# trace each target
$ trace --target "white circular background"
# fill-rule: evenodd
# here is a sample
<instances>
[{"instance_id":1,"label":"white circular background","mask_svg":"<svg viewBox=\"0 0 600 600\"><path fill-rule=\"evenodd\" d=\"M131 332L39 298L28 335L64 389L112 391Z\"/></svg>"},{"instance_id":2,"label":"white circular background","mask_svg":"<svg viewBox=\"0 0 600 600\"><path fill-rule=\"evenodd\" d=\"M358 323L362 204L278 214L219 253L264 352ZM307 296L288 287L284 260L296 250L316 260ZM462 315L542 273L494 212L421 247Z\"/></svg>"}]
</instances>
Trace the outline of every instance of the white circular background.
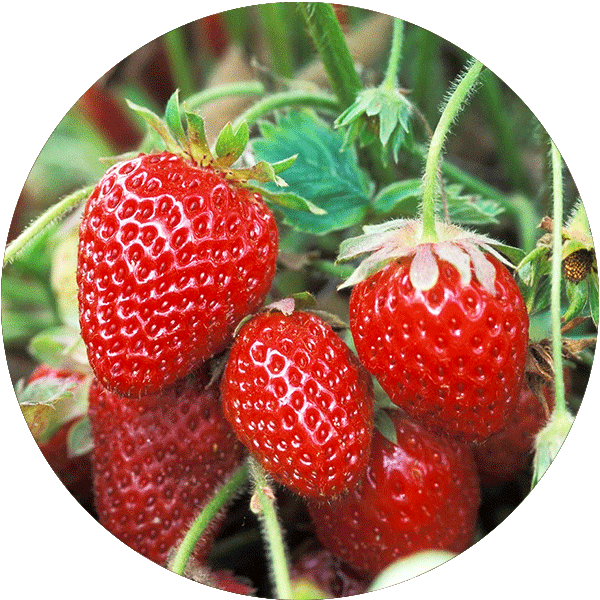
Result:
<instances>
[{"instance_id":1,"label":"white circular background","mask_svg":"<svg viewBox=\"0 0 600 600\"><path fill-rule=\"evenodd\" d=\"M471 0L395 3L378 1L354 3L393 15L428 29L466 50L487 65L521 97L553 137L572 173L586 207L596 239L600 239L597 193L596 135L600 135L597 111L598 101L596 23L594 4L584 0L573 0L557 9L539 0L484 3ZM3 64L1 175L1 239L5 241L16 202L31 167L50 133L83 92L112 66L144 44L167 31L213 12L215 4L181 1L169 11L163 3L107 0L93 5L68 0L47 3L12 3L10 16L6 15L0 45ZM2 491L0 495L3 565L2 587L19 597L32 598L51 593L53 597L99 599L116 594L121 598L140 594L146 599L193 597L228 598L225 593L203 588L156 566L118 542L98 525L72 498L48 468L29 433L14 397L5 360L0 359ZM461 556L431 572L394 588L372 593L372 598L419 597L469 598L542 595L546 598L561 598L580 589L594 589L597 552L592 551L599 534L597 511L598 488L593 444L600 419L598 397L598 369L596 365L578 418L559 456L538 487L501 526ZM225 0L219 4L220 11L244 4Z\"/></svg>"}]
</instances>

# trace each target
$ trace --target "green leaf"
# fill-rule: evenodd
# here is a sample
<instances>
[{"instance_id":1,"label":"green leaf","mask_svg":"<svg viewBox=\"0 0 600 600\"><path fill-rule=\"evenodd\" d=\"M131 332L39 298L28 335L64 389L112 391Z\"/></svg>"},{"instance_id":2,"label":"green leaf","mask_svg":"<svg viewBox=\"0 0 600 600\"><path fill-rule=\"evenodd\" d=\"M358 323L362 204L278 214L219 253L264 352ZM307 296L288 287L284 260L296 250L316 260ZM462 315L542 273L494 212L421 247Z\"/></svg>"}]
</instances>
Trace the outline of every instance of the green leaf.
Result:
<instances>
[{"instance_id":1,"label":"green leaf","mask_svg":"<svg viewBox=\"0 0 600 600\"><path fill-rule=\"evenodd\" d=\"M275 192L268 188L259 186L252 184L251 189L256 190L273 207L280 208L286 215L288 210L308 212L318 216L327 214L324 210L318 206L296 194L287 191L281 192Z\"/></svg>"},{"instance_id":2,"label":"green leaf","mask_svg":"<svg viewBox=\"0 0 600 600\"><path fill-rule=\"evenodd\" d=\"M93 447L93 439L91 429L91 424L89 418L85 416L70 427L67 437L67 448L68 456L72 458L84 455L91 451Z\"/></svg>"},{"instance_id":3,"label":"green leaf","mask_svg":"<svg viewBox=\"0 0 600 600\"><path fill-rule=\"evenodd\" d=\"M226 124L219 134L215 146L215 150L217 157L217 162L224 167L230 167L240 157L245 149L249 139L249 130L246 122L242 122L235 132L230 122Z\"/></svg>"},{"instance_id":4,"label":"green leaf","mask_svg":"<svg viewBox=\"0 0 600 600\"><path fill-rule=\"evenodd\" d=\"M389 185L381 189L374 198L372 203L372 207L375 212L381 214L399 214L414 215L418 207L418 201L422 192L422 178L415 178L413 179L406 179Z\"/></svg>"},{"instance_id":5,"label":"green leaf","mask_svg":"<svg viewBox=\"0 0 600 600\"><path fill-rule=\"evenodd\" d=\"M288 185L286 192L292 193L324 210L326 214L302 211L289 207L282 207L285 223L301 231L319 235L347 228L360 223L366 215L372 184L359 166L356 153L352 148L341 154L344 137L310 111L303 110L277 115L276 124L265 122L260 125L261 137L250 142L257 159L275 163L295 153L298 157L293 166L286 171L285 179Z\"/></svg>"},{"instance_id":6,"label":"green leaf","mask_svg":"<svg viewBox=\"0 0 600 600\"><path fill-rule=\"evenodd\" d=\"M29 342L29 352L41 363L45 363L56 369L69 369L81 372L89 372L89 366L85 346L77 330L68 326L60 326L50 328L38 334Z\"/></svg>"},{"instance_id":7,"label":"green leaf","mask_svg":"<svg viewBox=\"0 0 600 600\"><path fill-rule=\"evenodd\" d=\"M583 313L587 303L589 294L588 289L589 287L587 278L582 281L577 283L566 281L566 293L569 303L569 305L562 317L563 321L567 322L579 316L584 316Z\"/></svg>"}]
</instances>

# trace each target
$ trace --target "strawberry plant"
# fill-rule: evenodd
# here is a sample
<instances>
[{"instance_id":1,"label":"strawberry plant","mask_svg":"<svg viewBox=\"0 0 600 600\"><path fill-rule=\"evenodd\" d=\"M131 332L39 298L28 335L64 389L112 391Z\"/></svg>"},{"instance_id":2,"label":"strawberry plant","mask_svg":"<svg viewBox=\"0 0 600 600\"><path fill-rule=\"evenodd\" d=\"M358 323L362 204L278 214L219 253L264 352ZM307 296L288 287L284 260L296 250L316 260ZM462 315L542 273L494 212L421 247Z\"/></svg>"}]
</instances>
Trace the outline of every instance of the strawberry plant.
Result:
<instances>
[{"instance_id":1,"label":"strawberry plant","mask_svg":"<svg viewBox=\"0 0 600 600\"><path fill-rule=\"evenodd\" d=\"M160 566L205 585L249 595L306 600L357 594L443 563L494 529L541 479L568 434L581 401L592 364L599 316L597 260L585 209L557 148L519 99L481 62L412 24L360 9L322 3L278 3L229 11L172 31L92 87L57 128L26 183L5 253L2 292L3 334L17 398L33 437L56 474L98 522L122 542ZM243 43L254 59L246 63L232 50ZM231 71L235 79L210 83Z\"/></svg>"}]
</instances>

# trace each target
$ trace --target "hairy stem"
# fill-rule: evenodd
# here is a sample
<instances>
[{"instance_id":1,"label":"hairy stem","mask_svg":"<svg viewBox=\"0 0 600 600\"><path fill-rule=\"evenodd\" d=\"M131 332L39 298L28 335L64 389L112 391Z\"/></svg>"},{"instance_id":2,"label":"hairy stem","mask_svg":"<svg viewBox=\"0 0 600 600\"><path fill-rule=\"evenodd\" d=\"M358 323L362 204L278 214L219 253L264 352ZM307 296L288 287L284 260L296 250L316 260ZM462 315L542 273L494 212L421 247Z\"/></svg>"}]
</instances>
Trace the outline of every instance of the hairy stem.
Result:
<instances>
[{"instance_id":1,"label":"hairy stem","mask_svg":"<svg viewBox=\"0 0 600 600\"><path fill-rule=\"evenodd\" d=\"M179 547L175 555L168 566L171 571L181 575L183 574L189 561L192 552L198 541L202 536L211 522L217 514L245 484L248 479L248 465L245 463L240 466L218 490L201 512L186 534Z\"/></svg>"},{"instance_id":2,"label":"hairy stem","mask_svg":"<svg viewBox=\"0 0 600 600\"><path fill-rule=\"evenodd\" d=\"M438 171L441 155L446 138L450 128L457 116L464 106L483 66L479 61L472 61L469 65L467 71L460 76L443 110L430 142L426 163L423 184L422 212L423 226L423 241L437 241L437 236L435 224L435 204L439 191L439 182Z\"/></svg>"},{"instance_id":3,"label":"hairy stem","mask_svg":"<svg viewBox=\"0 0 600 600\"><path fill-rule=\"evenodd\" d=\"M551 287L551 317L552 347L555 383L555 414L562 414L567 412L565 397L565 391L563 373L562 346L561 319L561 292L562 270L562 232L563 210L563 184L562 161L561 156L553 141L551 144L552 183L553 193L553 217L552 240Z\"/></svg>"},{"instance_id":4,"label":"hairy stem","mask_svg":"<svg viewBox=\"0 0 600 600\"><path fill-rule=\"evenodd\" d=\"M281 526L277 512L275 495L261 466L250 458L251 475L254 486L254 493L251 504L251 509L256 513L260 520L264 538L267 548L271 571L271 575L276 598L281 599L287 599L292 598L292 592L290 578L288 554Z\"/></svg>"},{"instance_id":5,"label":"hairy stem","mask_svg":"<svg viewBox=\"0 0 600 600\"><path fill-rule=\"evenodd\" d=\"M395 18L393 25L393 33L391 49L385 74L382 84L382 87L393 89L398 87L398 73L402 55L402 48L404 37L404 23L402 20Z\"/></svg>"},{"instance_id":6,"label":"hairy stem","mask_svg":"<svg viewBox=\"0 0 600 600\"><path fill-rule=\"evenodd\" d=\"M185 99L184 104L188 106L192 109L197 109L206 104L226 97L250 95L262 95L266 92L265 87L260 81L242 81L208 88L192 95Z\"/></svg>"},{"instance_id":7,"label":"hairy stem","mask_svg":"<svg viewBox=\"0 0 600 600\"><path fill-rule=\"evenodd\" d=\"M5 253L3 265L4 266L13 261L18 254L33 240L55 221L64 217L87 199L93 190L95 186L89 186L71 194L49 208L35 220L16 238L8 245Z\"/></svg>"},{"instance_id":8,"label":"hairy stem","mask_svg":"<svg viewBox=\"0 0 600 600\"><path fill-rule=\"evenodd\" d=\"M299 3L299 9L310 35L322 61L332 89L336 95L343 110L351 105L362 86L347 45L341 28L331 5L327 3Z\"/></svg>"}]
</instances>

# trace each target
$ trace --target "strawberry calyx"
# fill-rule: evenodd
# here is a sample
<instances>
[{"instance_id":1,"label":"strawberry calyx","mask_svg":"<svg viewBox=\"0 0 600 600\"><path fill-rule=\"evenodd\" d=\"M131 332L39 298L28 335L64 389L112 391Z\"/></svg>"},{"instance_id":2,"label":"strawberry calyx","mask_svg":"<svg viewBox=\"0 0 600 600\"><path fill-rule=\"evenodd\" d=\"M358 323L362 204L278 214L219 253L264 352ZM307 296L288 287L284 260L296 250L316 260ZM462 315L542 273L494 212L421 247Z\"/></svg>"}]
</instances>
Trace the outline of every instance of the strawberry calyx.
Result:
<instances>
[{"instance_id":1,"label":"strawberry calyx","mask_svg":"<svg viewBox=\"0 0 600 600\"><path fill-rule=\"evenodd\" d=\"M473 275L488 292L495 293L495 268L485 257L484 250L511 268L513 264L502 256L494 247L501 249L509 248L488 237L469 231L448 223L436 222L437 241L423 241L423 223L415 219L398 219L375 225L364 226L362 235L345 240L340 246L337 262L351 261L361 255L370 254L358 266L346 281L341 284L338 289L349 287L361 282L393 260L400 258L413 256L409 275L412 285L417 289L424 291L431 289L437 282L439 275L439 266L436 257L451 264L458 270L463 285L468 285Z\"/></svg>"},{"instance_id":2,"label":"strawberry calyx","mask_svg":"<svg viewBox=\"0 0 600 600\"><path fill-rule=\"evenodd\" d=\"M249 128L245 120L235 128L231 123L227 123L218 135L212 151L206 138L204 121L202 117L188 108L184 102L182 107L179 101L178 89L171 96L166 106L164 119L149 109L127 100L128 106L145 121L154 137L158 136L155 146L162 143L166 151L176 155L201 168L209 168L222 175L236 185L257 193L275 205L309 211L315 214L325 214L324 210L294 193L285 191L273 191L258 184L274 183L278 188L286 188L288 183L278 175L292 166L298 155L293 155L283 160L272 163L261 161L248 166L242 165L234 168L234 164L240 160L244 154L249 140Z\"/></svg>"}]
</instances>

